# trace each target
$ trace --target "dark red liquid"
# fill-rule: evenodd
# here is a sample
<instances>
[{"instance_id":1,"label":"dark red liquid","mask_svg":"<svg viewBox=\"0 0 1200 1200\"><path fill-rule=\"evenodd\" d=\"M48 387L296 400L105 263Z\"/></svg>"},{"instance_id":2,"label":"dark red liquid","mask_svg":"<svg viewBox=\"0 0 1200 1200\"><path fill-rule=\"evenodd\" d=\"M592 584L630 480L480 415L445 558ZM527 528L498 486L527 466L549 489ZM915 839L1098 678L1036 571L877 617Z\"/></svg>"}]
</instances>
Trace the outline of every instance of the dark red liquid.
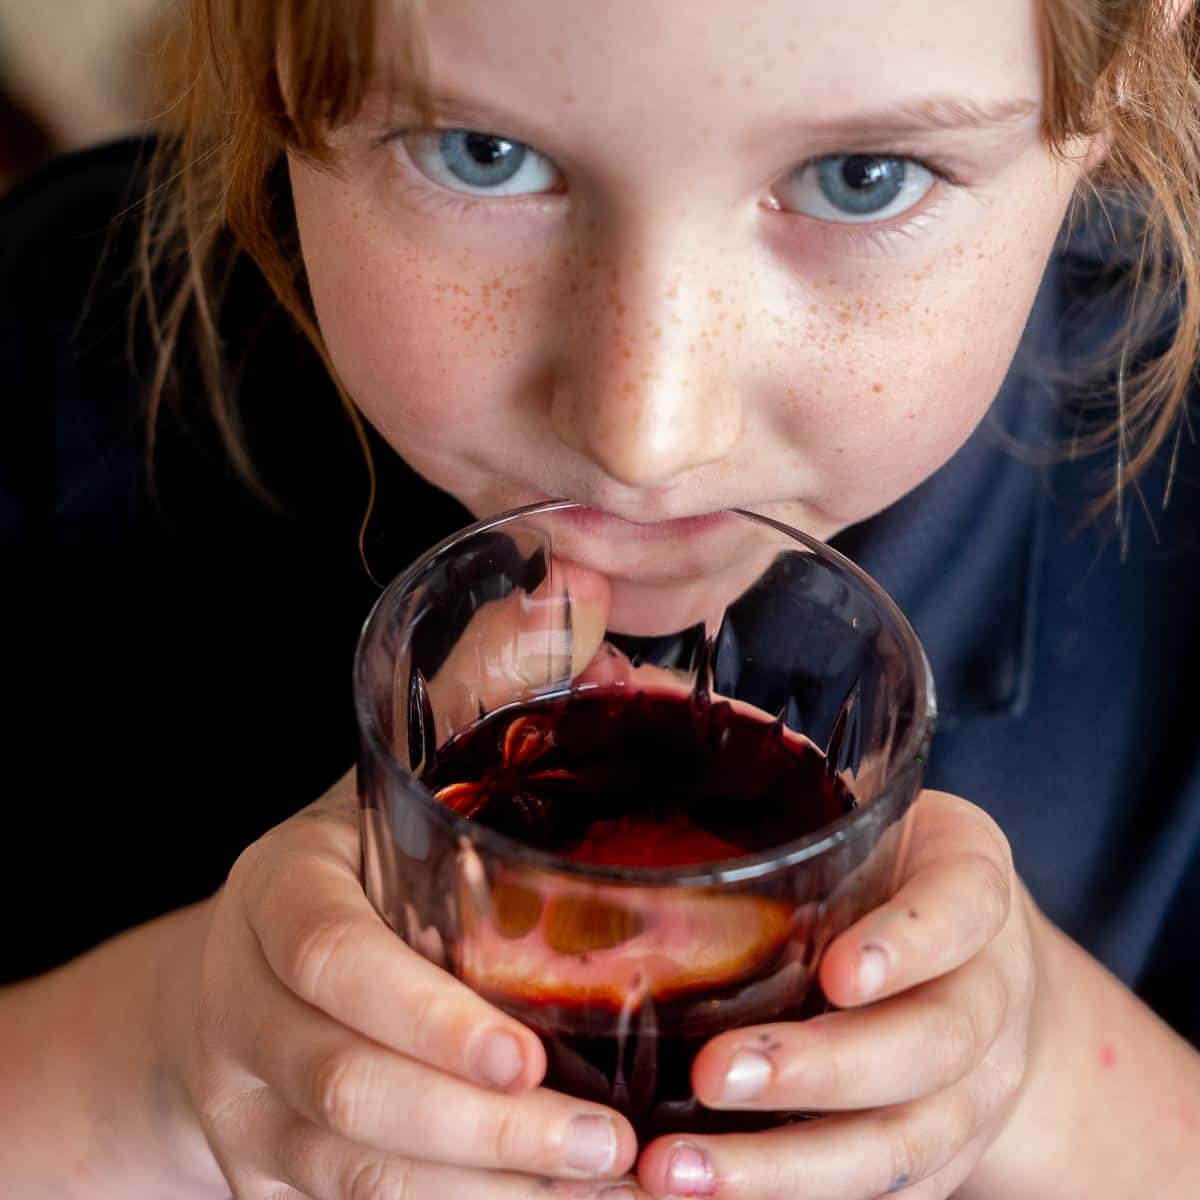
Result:
<instances>
[{"instance_id":1,"label":"dark red liquid","mask_svg":"<svg viewBox=\"0 0 1200 1200\"><path fill-rule=\"evenodd\" d=\"M558 699L496 712L464 731L440 750L422 776L426 785L453 808L526 844L583 862L659 868L707 862L769 850L819 829L855 807L852 796L826 768L825 756L784 728L738 712L728 702L698 703L690 696L599 687Z\"/></svg>"},{"instance_id":2,"label":"dark red liquid","mask_svg":"<svg viewBox=\"0 0 1200 1200\"><path fill-rule=\"evenodd\" d=\"M538 1031L548 1046L548 1086L612 1105L628 1114L643 1139L668 1131L754 1129L779 1120L768 1115L711 1113L692 1099L689 1072L697 1049L717 1031L753 1022L798 1018L812 1009L809 984L815 914L781 896L686 893L678 889L636 896L627 904L493 879L493 927L478 935L467 977L475 988ZM855 807L853 798L812 745L781 727L696 696L601 688L491 714L457 736L435 755L422 777L438 799L467 816L531 846L582 862L631 867L672 867L726 860L779 847L820 829ZM626 986L632 977L640 980L636 996ZM635 975L632 960L650 965Z\"/></svg>"}]
</instances>

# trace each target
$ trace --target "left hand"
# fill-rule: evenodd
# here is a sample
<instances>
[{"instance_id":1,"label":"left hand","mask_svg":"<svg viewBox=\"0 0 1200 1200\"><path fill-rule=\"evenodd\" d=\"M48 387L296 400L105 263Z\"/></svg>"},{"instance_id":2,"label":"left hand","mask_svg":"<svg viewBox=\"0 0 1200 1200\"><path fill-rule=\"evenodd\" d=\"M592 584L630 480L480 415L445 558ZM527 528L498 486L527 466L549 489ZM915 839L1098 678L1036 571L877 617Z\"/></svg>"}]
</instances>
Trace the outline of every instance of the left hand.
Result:
<instances>
[{"instance_id":1,"label":"left hand","mask_svg":"<svg viewBox=\"0 0 1200 1200\"><path fill-rule=\"evenodd\" d=\"M724 1200L867 1200L898 1193L908 1200L944 1200L961 1184L1002 1129L1021 1092L1038 1023L1037 942L1042 921L1015 875L1007 839L981 809L949 794L925 792L914 808L911 852L897 894L840 935L828 948L819 971L825 996L840 1009L804 1022L742 1028L713 1039L697 1057L692 1076L696 1095L715 1109L810 1110L833 1115L756 1134L713 1137L676 1135L655 1140L642 1154L638 1179L653 1196L709 1196Z\"/></svg>"}]
</instances>

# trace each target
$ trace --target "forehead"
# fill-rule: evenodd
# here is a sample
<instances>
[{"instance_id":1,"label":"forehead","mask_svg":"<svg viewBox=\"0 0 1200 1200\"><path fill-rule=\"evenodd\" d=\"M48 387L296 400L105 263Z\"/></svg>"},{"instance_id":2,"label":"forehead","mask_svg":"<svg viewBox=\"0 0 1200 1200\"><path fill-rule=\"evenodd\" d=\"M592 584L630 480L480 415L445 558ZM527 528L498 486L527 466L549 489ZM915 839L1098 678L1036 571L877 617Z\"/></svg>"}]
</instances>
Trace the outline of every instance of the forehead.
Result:
<instances>
[{"instance_id":1,"label":"forehead","mask_svg":"<svg viewBox=\"0 0 1200 1200\"><path fill-rule=\"evenodd\" d=\"M431 0L425 12L434 88L467 89L503 106L539 104L567 112L577 103L594 106L599 98L614 122L669 118L672 114L759 120L809 118L815 123L833 122L853 111L874 111L924 96L946 95L987 103L1017 95L1038 97L1041 90L1037 0L739 0ZM397 35L398 26L385 15L383 43Z\"/></svg>"}]
</instances>

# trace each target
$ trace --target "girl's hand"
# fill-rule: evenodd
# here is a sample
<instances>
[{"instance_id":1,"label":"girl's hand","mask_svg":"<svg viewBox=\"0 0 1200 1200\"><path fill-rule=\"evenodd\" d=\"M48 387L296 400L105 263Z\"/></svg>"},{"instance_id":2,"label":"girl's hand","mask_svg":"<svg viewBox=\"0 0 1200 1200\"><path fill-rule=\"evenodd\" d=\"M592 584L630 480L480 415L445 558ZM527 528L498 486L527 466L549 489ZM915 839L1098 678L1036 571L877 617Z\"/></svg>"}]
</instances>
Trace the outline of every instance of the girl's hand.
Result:
<instances>
[{"instance_id":1,"label":"girl's hand","mask_svg":"<svg viewBox=\"0 0 1200 1200\"><path fill-rule=\"evenodd\" d=\"M696 1094L710 1107L721 1109L811 1110L834 1115L754 1135L662 1138L645 1150L638 1177L653 1196L707 1196L740 1200L867 1200L898 1193L911 1200L944 1200L959 1186L1000 1131L1022 1090L1035 1022L1035 931L1041 923L1013 871L1007 840L986 813L956 797L927 791L913 810L912 848L900 887L892 900L864 917L832 943L821 964L820 981L827 997L841 1009L805 1022L739 1029L714 1039L698 1056L692 1073Z\"/></svg>"},{"instance_id":2,"label":"girl's hand","mask_svg":"<svg viewBox=\"0 0 1200 1200\"><path fill-rule=\"evenodd\" d=\"M629 1123L609 1110L538 1088L546 1060L538 1038L405 946L368 903L359 880L359 841L353 773L315 804L270 832L244 852L212 904L194 986L195 1006L182 1028L182 1087L237 1200L384 1200L526 1200L533 1197L637 1196L633 1185L602 1184L628 1172L637 1152Z\"/></svg>"}]
</instances>

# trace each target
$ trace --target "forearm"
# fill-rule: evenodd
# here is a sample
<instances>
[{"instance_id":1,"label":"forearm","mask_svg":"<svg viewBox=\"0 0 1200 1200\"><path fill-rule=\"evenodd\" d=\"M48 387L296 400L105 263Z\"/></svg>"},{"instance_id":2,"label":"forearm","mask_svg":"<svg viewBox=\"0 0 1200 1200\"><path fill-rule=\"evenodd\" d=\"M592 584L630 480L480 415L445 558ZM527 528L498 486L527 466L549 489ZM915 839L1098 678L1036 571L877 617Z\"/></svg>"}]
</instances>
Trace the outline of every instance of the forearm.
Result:
<instances>
[{"instance_id":1,"label":"forearm","mask_svg":"<svg viewBox=\"0 0 1200 1200\"><path fill-rule=\"evenodd\" d=\"M1191 1200L1200 1194L1200 1055L1074 942L1043 921L1042 985L1053 1000L1031 1065L1028 1086L1004 1132L958 1194L969 1200L1025 1200L1043 1196L1066 1200L1124 1200L1137 1195L1160 1200Z\"/></svg>"},{"instance_id":2,"label":"forearm","mask_svg":"<svg viewBox=\"0 0 1200 1200\"><path fill-rule=\"evenodd\" d=\"M6 1115L0 1134L0 1180L25 1200L61 1200L121 1196L169 1196L174 1200L217 1200L230 1194L185 1104L172 1063L173 1047L183 1046L191 983L186 974L198 961L198 944L203 932L206 905L196 905L130 931L57 970L0 992L0 1110Z\"/></svg>"}]
</instances>

